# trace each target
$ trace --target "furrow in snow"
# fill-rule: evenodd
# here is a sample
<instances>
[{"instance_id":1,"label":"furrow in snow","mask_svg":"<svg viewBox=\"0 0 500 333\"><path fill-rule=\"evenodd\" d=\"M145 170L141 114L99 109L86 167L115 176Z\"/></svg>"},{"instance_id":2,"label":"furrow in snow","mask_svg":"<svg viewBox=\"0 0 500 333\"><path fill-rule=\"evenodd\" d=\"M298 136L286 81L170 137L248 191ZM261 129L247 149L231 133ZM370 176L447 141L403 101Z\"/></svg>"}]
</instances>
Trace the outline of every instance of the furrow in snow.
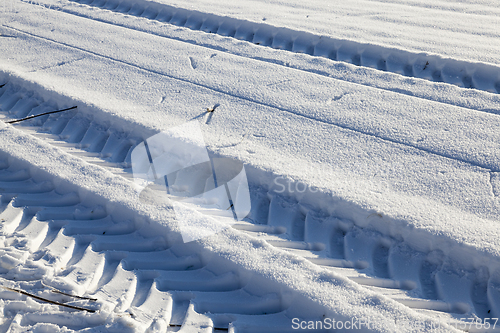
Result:
<instances>
[{"instance_id":1,"label":"furrow in snow","mask_svg":"<svg viewBox=\"0 0 500 333\"><path fill-rule=\"evenodd\" d=\"M89 10L90 7L67 3L59 7L51 3L38 8L56 9L101 23L110 24L161 37L171 40L176 40L217 51L252 59L256 61L268 63L296 69L302 71L368 86L383 90L462 107L484 112L498 114L498 96L481 92L473 89L460 89L450 85L436 84L419 80L410 80L388 72L384 73L376 70L371 70L366 67L353 67L348 64L320 58L312 61L310 57L296 53L281 53L277 56L274 52L265 48L254 49L253 44L248 44L226 40L222 44L220 38L216 38L211 35L178 29L170 28L164 25L147 24L140 18L134 19L130 16L116 15L109 11L101 11ZM346 94L341 94L329 99L328 103L337 100ZM65 58L58 63L65 66L70 58ZM37 68L33 68L30 72L36 72ZM288 78L282 82L291 82ZM164 95L162 102L166 100ZM480 93L481 98L477 99Z\"/></svg>"},{"instance_id":2,"label":"furrow in snow","mask_svg":"<svg viewBox=\"0 0 500 333\"><path fill-rule=\"evenodd\" d=\"M464 87L500 93L500 69L496 66L488 64L474 63L443 58L437 55L421 54L379 46L338 39L285 28L274 27L267 24L247 21L179 8L151 1L123 0L93 1L71 0L78 3L167 23L192 29L234 38L277 49L323 57L336 60L396 73L412 77L416 77L437 82L444 82Z\"/></svg>"},{"instance_id":3,"label":"furrow in snow","mask_svg":"<svg viewBox=\"0 0 500 333\"><path fill-rule=\"evenodd\" d=\"M252 103L255 108L269 108L282 113L288 113L294 117L331 126L342 131L352 132L378 140L383 140L390 144L416 149L440 157L462 162L496 172L500 167L497 159L490 155L496 153L496 142L492 139L490 134L481 138L477 137L476 128L470 130L469 126L483 127L482 131L492 128L498 121L495 117L486 116L480 120L476 118L473 122L467 121L476 114L459 108L449 109L439 103L431 103L425 106L423 111L418 109L417 102L411 98L400 98L396 106L389 102L384 104L383 114L390 113L388 117L377 114L364 113L365 108L362 93L358 87L345 87L354 89L352 93L354 100L346 101L341 104L349 109L360 102L355 119L347 119L338 111L331 114L324 105L320 107L323 112L312 110L301 105L293 105L289 102L267 102L254 92L240 89L221 82L209 82L213 80L218 81L222 79L212 78L208 81L205 75L187 76L176 69L172 74L157 65L138 64L136 59L123 59L121 54L107 55L109 50L105 52L92 50L95 46L89 45L89 48L60 41L52 37L48 37L7 26L13 30L44 41L73 49L79 53L83 53L135 69L200 88L207 89L213 93L220 94L228 98L236 98L244 103ZM323 84L330 85L330 79L319 79L312 73L311 79L316 83L309 88L297 87L297 93L302 90L301 97L317 106L313 88ZM461 133L454 138L450 136L449 124L439 126L440 122L436 119L432 119L436 114L436 109L440 109L439 117L444 119L448 114L447 121L452 122L455 129L459 129ZM238 72L250 82L258 80L252 74L244 71L244 66ZM392 129L391 121L393 117L401 119L402 126ZM55 135L63 125L66 118L61 118L59 124L51 129ZM18 100L6 101L6 112L19 101ZM431 122L438 127L429 132L427 123ZM124 144L124 149L116 154L125 154L124 150L131 146L133 142ZM216 67L225 66L225 61L213 61ZM401 107L416 111L401 114ZM271 101L277 96L269 96ZM294 88L288 86L287 91ZM456 116L465 113L463 117ZM448 139L443 141L443 135ZM484 153L485 148L490 152ZM480 146L477 139L481 139ZM466 139L468 144L464 145Z\"/></svg>"},{"instance_id":4,"label":"furrow in snow","mask_svg":"<svg viewBox=\"0 0 500 333\"><path fill-rule=\"evenodd\" d=\"M279 290L256 282L251 272L247 272L192 245L186 244L167 244L160 237L140 236L139 233L151 234L147 226L135 224L133 234L129 220L117 220L111 215L95 220L90 217L83 220L75 218L85 203L79 199L75 205L74 192L69 192L50 197L28 195L29 188L15 185L26 181L17 179L20 173L26 176L27 170L20 168L15 163L1 170L5 182L11 183L9 190L17 195L16 199L5 198L5 191L0 190L0 199L9 201L0 214L3 228L1 237L12 245L2 247L0 255L1 279L14 285L18 284L38 296L72 305L99 310L98 314L81 317L80 313L72 314L56 306L35 303L16 309L14 305L20 301L4 298L2 306L5 315L3 323L15 331L45 324L45 328L64 326L72 330L93 327L105 329L118 325L125 318L134 331L143 331L149 328L189 327L197 329L207 325L209 329L227 330L229 326L238 327L239 315L243 315L246 330L288 330L291 324L286 313L290 303L285 301L278 291L270 293L264 289ZM68 199L73 205L75 219L69 220L53 217L48 221L41 221L34 217L23 227L19 226L24 212L42 208L46 205L56 208L67 207ZM281 327L262 325L262 320L275 313L282 315ZM92 302L51 292L51 288L97 301ZM209 311L210 315L200 315Z\"/></svg>"},{"instance_id":5,"label":"furrow in snow","mask_svg":"<svg viewBox=\"0 0 500 333\"><path fill-rule=\"evenodd\" d=\"M179 257L174 253L185 252L182 245L172 245L158 237L142 237L139 225L127 221L116 222L105 213L94 220L86 214L89 221L78 219L81 214L92 207L83 207L74 192L59 194L48 181L45 194L26 194L40 187L25 170L5 170L2 174L6 193L18 195L9 205L66 207L67 213L50 215L50 208L43 208L19 233L24 236L35 234L28 247L44 265L63 268L68 262L75 266L67 277L54 276L52 285L59 288L89 293L100 299L107 299L108 307L114 294L122 294L125 289L116 281L121 280L131 281L126 290L135 290L139 293L125 293L118 306L121 311L141 302L154 289L170 293L173 301L165 295L166 308L171 307L175 325L181 325L192 301L194 311L216 313L250 314L279 313L287 309L277 305L283 303L266 294L256 298L250 293L247 305L241 306L225 301L221 304L207 301L213 298L212 291L235 292L234 299L245 299L243 290L249 278L230 271L214 273L209 260L195 252L188 252ZM462 267L454 258L445 256L438 251L419 251L406 242L390 235L358 227L355 222L336 216L325 216L321 209L265 189L257 184L251 184L252 211L244 223L235 227L264 240L269 244L292 253L347 277L357 283L382 293L410 307L447 313L451 318L466 315L488 318L500 306L490 295L497 293L498 264L484 264L479 271L484 273L479 276L469 268ZM111 163L116 167L130 167L130 151L135 147L129 143L139 141L124 133L115 133L112 128L105 129L97 123L77 120L80 114L73 112L65 115L54 115L34 122L35 128L51 133L54 140L68 140L66 133L78 132L81 141L72 140L72 146L90 150L90 155ZM460 274L461 287L459 295L453 282L455 274ZM49 233L47 222L42 222L51 219L53 238L47 238ZM19 220L15 212L7 227ZM187 308L181 318L176 309ZM77 244L68 237L82 237ZM46 243L46 250L39 252L41 243ZM4 216L10 216L12 210L7 207ZM9 109L11 114L17 114L14 106ZM104 135L94 135L98 131L103 131ZM68 255L72 250L76 260ZM85 267L96 267L87 272ZM400 290L392 295L389 290ZM67 220L66 216L73 216L73 220ZM381 218L376 213L371 218ZM85 153L78 155L85 158Z\"/></svg>"}]
</instances>

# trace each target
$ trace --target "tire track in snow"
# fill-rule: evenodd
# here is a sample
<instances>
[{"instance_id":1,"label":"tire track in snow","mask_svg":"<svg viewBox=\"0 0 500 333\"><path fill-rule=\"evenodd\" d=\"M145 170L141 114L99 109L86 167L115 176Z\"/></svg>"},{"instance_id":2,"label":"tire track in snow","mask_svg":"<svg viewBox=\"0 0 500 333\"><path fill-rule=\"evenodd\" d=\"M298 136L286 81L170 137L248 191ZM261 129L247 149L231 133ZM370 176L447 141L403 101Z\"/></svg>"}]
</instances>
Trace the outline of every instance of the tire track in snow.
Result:
<instances>
[{"instance_id":1,"label":"tire track in snow","mask_svg":"<svg viewBox=\"0 0 500 333\"><path fill-rule=\"evenodd\" d=\"M29 36L43 40L76 50L96 57L114 62L143 71L206 89L215 92L250 102L254 104L271 108L299 117L339 128L343 130L349 131L379 139L388 143L404 146L430 154L448 159L465 163L469 165L482 168L486 171L496 172L500 172L497 168L489 164L470 160L457 154L449 154L421 146L416 143L395 139L385 135L369 132L349 125L331 122L324 119L320 119L303 113L260 101L253 98L234 94L212 86L180 77L143 67L139 65L123 60L118 59L76 46L72 45L49 38L18 29L4 24L3 26L7 28Z\"/></svg>"},{"instance_id":2,"label":"tire track in snow","mask_svg":"<svg viewBox=\"0 0 500 333\"><path fill-rule=\"evenodd\" d=\"M348 62L358 66L363 66L438 82L444 82L464 87L500 93L500 68L490 65L478 64L450 59L444 59L438 56L425 55L384 47L331 38L285 28L279 28L261 23L257 23L224 17L147 1L112 0L102 1L70 0L74 2L134 16L145 18L205 32L233 38L272 48L327 58L333 60Z\"/></svg>"},{"instance_id":3,"label":"tire track in snow","mask_svg":"<svg viewBox=\"0 0 500 333\"><path fill-rule=\"evenodd\" d=\"M104 207L81 200L75 192L65 192L48 180L39 181L32 178L29 171L4 157L0 158L0 201L0 231L5 245L0 248L0 279L4 285L19 285L37 296L99 311L93 314L83 314L79 312L67 312L55 305L29 305L21 311L15 307L18 297L2 293L6 330L23 330L43 322L74 330L92 327L107 330L110 324L116 324L125 317L135 332L150 328L163 330L178 327L218 332L228 331L229 326L238 328L239 322L250 331L280 332L289 329L291 321L287 315L288 309L293 309L288 297L276 291L280 288L269 285L263 289L276 290L272 294L264 291L259 295L254 293L259 282L253 280L252 273L241 270L226 260L203 251L195 244L169 244L162 236L146 236L153 234L144 223L132 216L126 221L107 213ZM98 300L93 303L87 299L69 299L64 295L52 293L48 286L73 295L82 295ZM275 320L274 325L261 323Z\"/></svg>"},{"instance_id":4,"label":"tire track in snow","mask_svg":"<svg viewBox=\"0 0 500 333\"><path fill-rule=\"evenodd\" d=\"M32 179L27 169L9 169L9 162L1 161L0 182L2 202L7 205L0 215L5 236L19 235L31 239L25 247L0 255L0 266L7 270L17 267L16 276L40 279L49 271L74 266L68 275L52 279L52 286L109 301L113 292L124 292L119 281L129 280L131 293L127 295L119 307L120 311L130 307L135 316L147 316L151 304L161 300L170 314L170 319L161 319L176 327L186 322L186 317L198 310L221 314L234 311L233 315L263 315L255 312L274 312L278 318L286 309L277 306L273 296L266 301L241 292L247 278L236 271L218 272L207 268L211 261L187 245L169 244L159 238L141 236L141 224L134 221L115 221L102 207L85 207L75 193L59 193L50 181L38 182ZM411 248L405 242L377 232L357 227L353 222L333 216L326 216L312 207L255 186L251 190L252 210L247 220L233 227L265 240L272 245L306 258L316 264L343 274L359 284L386 295L410 307L448 313L451 320L466 314L486 318L500 315L500 272L484 266L476 273L455 268L456 263L437 252L424 253ZM113 130L94 123L82 121L76 113L46 116L30 130L39 131L42 127L46 134L39 134L57 141L63 140L88 151L80 156L97 158L111 166L122 169L125 176L130 164L130 153L139 141L125 134L116 135ZM21 105L31 105L8 90L8 85L0 90L0 108L11 115L26 111ZM246 307L240 304L211 303L212 291L221 290L222 286L236 298L242 297L257 307ZM456 288L454 274L461 274L460 288ZM190 305L193 298L200 301L198 308ZM75 283L76 276L84 276L83 282ZM127 238L127 249L122 246L123 237ZM79 133L72 137L65 133Z\"/></svg>"},{"instance_id":5,"label":"tire track in snow","mask_svg":"<svg viewBox=\"0 0 500 333\"><path fill-rule=\"evenodd\" d=\"M487 113L499 114L500 110L494 108L488 109L481 105L471 106L469 98L463 102L450 100L447 96L436 96L433 98L418 91L413 91L401 89L401 83L391 88L371 82L366 82L345 76L346 67L341 69L342 75L335 75L331 72L327 73L320 70L292 66L294 69L327 77L330 77L382 90L389 91L418 98L461 107ZM84 18L94 20L103 23L114 25L141 32L156 35L160 37L170 39L187 43L194 44L200 47L204 47L231 54L241 57L249 58L250 56L226 49L218 45L214 45L192 41L188 38L176 37L159 32L154 32L142 28L138 26L132 26L129 22L125 21L120 24L113 20L109 20L99 16L93 16L94 13L89 13L83 14L66 6L63 7L52 6L48 9L57 10ZM287 67L291 67L289 63L283 63L272 58L258 57L251 57L253 60L265 62ZM464 87L468 88L472 88L472 84L470 78L466 77L464 80ZM102 9L117 9L112 0L107 6L102 7L96 6ZM500 81L495 84L495 90L500 91ZM133 15L139 18L142 17L152 19L148 16L141 16ZM125 10L130 10L132 6L125 6ZM240 27L247 27L247 24L243 23ZM83 4L89 5L87 1ZM166 5L159 5L162 6L170 7ZM454 94L457 92L448 92ZM464 93L459 91L460 95ZM153 3L147 2L148 5ZM239 38L240 40L246 38ZM78 1L72 1L78 3Z\"/></svg>"}]
</instances>

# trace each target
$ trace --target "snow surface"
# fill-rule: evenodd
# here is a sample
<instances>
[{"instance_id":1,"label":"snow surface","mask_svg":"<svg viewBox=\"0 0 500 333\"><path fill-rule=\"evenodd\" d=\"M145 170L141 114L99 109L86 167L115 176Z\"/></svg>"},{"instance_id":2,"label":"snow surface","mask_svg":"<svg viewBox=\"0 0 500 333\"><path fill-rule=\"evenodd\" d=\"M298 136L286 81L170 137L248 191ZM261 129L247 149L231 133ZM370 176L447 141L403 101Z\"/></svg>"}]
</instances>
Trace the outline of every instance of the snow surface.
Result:
<instances>
[{"instance_id":1,"label":"snow surface","mask_svg":"<svg viewBox=\"0 0 500 333\"><path fill-rule=\"evenodd\" d=\"M462 60L500 64L500 47L496 41L500 36L500 7L497 1L455 1L451 0L437 1L393 1L384 1L356 0L347 2L320 0L307 1L307 3L298 0L276 1L251 0L225 1L194 0L187 3L181 0L166 1L159 0L155 2L183 8L267 24L342 39L417 52L431 53Z\"/></svg>"},{"instance_id":2,"label":"snow surface","mask_svg":"<svg viewBox=\"0 0 500 333\"><path fill-rule=\"evenodd\" d=\"M326 272L304 259L299 260L294 256L278 252L272 247L260 241L249 238L230 229L226 229L222 232L202 240L201 244L211 251L240 265L246 269L257 272L263 277L287 286L320 304L330 316L334 316L340 320L349 320L353 317L363 318L374 324L373 331L412 331L421 321L444 330L451 328L418 314L403 306L392 302L357 285L334 273ZM79 196L89 198L95 202L107 201L106 210L118 216L127 217L137 214L152 224L154 232L171 238L180 236L179 227L174 218L171 206L146 205L137 200L136 188L133 184L98 167L90 165L30 136L0 123L0 130L3 139L0 144L1 151L23 162L34 166L39 169L37 179L49 179L54 177L60 182L67 183L65 190L73 188L79 192ZM126 292L126 278L117 285ZM129 248L134 245L128 245L127 239L120 236L125 248ZM111 291L94 295L102 300ZM126 310L128 306L124 305L113 311ZM198 212L192 211L191 217L196 220ZM311 309L303 308L301 316ZM100 315L104 317L109 310L105 311ZM176 242L170 238L169 242ZM399 320L401 324L394 324Z\"/></svg>"},{"instance_id":3,"label":"snow surface","mask_svg":"<svg viewBox=\"0 0 500 333\"><path fill-rule=\"evenodd\" d=\"M492 273L499 269L500 235L498 226L500 187L500 97L491 92L499 77L485 83L486 91L465 89L425 79L412 78L304 54L297 54L173 25L64 0L43 0L36 4L12 0L13 6L3 6L0 30L0 79L25 89L24 95L33 94L58 109L78 104L78 112L89 121L109 125L116 131L142 139L194 119L200 121L204 138L211 155L234 158L246 164L250 184L277 192L284 183L288 196L323 213L354 221L356 226L394 237L419 252L437 251L473 270L485 265ZM227 1L214 3L198 0L192 2L168 1L168 5L336 38L410 51L436 54L475 66L477 61L496 67L500 64L498 39L499 7L495 2L428 2L394 1L311 2ZM362 315L380 324L379 331L411 331L414 322L427 317L348 280L340 274L331 273L291 254L279 251L279 242L256 240L230 229L198 242L203 247L271 281L284 285L343 319ZM0 150L45 172L41 178L57 177L82 193L105 198L107 210L124 217L132 213L146 216L151 224L163 226L157 232L172 238L180 233L168 204L163 207L145 205L138 201L132 184L2 123ZM454 301L453 288L441 287L440 293ZM322 231L309 230L311 240L319 243ZM273 228L289 227L290 220L284 218ZM320 191L297 191L303 185ZM217 109L209 116L205 110L218 104ZM400 318L409 318L405 324L394 324ZM318 247L301 243L298 248ZM345 265L356 263L354 255Z\"/></svg>"},{"instance_id":4,"label":"snow surface","mask_svg":"<svg viewBox=\"0 0 500 333\"><path fill-rule=\"evenodd\" d=\"M491 173L500 171L498 155L499 121L496 115L387 92L249 59L217 53L208 49L138 32L77 17L72 20L52 19L52 15L66 17L64 13L40 10L40 14L23 23L22 17L6 25L17 38L5 41L17 46L5 63L14 69L24 63L28 63L30 73L17 72L30 81L35 80L78 100L89 99L100 108L127 120L160 131L198 116L208 107L216 103L222 104L211 123L205 126L205 139L210 149L260 168L271 170L278 175L290 175L305 183L328 189L338 196L430 232L447 235L479 248L498 253L499 238L495 220L498 215L499 201L492 192ZM18 54L20 48L37 48L39 52ZM85 31L98 29L100 34L93 40ZM190 58L196 59L200 65L193 69ZM45 57L49 58L54 67L47 68ZM138 43L150 47L137 50ZM91 25L84 31L80 24Z\"/></svg>"}]
</instances>

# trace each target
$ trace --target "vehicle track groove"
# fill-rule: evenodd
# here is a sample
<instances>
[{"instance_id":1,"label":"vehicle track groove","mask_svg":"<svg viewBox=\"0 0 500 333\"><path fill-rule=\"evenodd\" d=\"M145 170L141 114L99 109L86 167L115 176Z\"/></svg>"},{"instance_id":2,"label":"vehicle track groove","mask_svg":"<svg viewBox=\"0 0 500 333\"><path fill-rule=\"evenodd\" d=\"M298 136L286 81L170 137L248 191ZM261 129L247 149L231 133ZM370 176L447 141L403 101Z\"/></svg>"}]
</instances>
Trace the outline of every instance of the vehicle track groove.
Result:
<instances>
[{"instance_id":1,"label":"vehicle track groove","mask_svg":"<svg viewBox=\"0 0 500 333\"><path fill-rule=\"evenodd\" d=\"M248 278L236 271L223 271L211 268L214 258L203 257L188 245L170 244L161 237L143 236L141 229L147 227L132 220L116 220L100 205L88 205L75 192L60 189L51 181L34 179L28 169L19 167L7 160L0 160L0 182L2 233L16 244L17 253L6 248L0 250L0 266L7 271L3 277L28 281L44 280L49 286L93 296L104 301L100 306L123 312L134 308L135 304L147 304L148 295L157 295L164 303L160 307L171 312L170 317L163 312L156 317L166 325L184 325L186 317L194 312L235 316L234 326L244 316L265 316L287 312L290 305L285 295L269 293L256 295L249 291ZM460 292L451 297L448 290L441 288L454 279L450 276L457 273L456 263L438 251L423 253L409 247L402 240L371 230L355 226L354 222L335 216L328 216L311 206L251 184L252 212L235 228L263 239L270 244L305 258L316 264L343 274L357 283L376 290L400 290L392 299L413 308L448 313L451 318L466 314L487 318L500 315L500 285L499 272L483 267L475 274L468 272L460 282ZM100 160L130 172L130 152L141 139L90 121L70 121L79 116L76 112L52 115L33 121L31 130L44 132L56 141L63 141L82 149L80 157ZM9 109L5 110L0 102L1 112L18 115L15 107L5 93L8 85L0 92ZM116 282L125 279L130 282L123 298L116 304L113 300L116 295L122 295L125 289ZM404 274L396 269L402 261L415 268ZM25 321L12 320L11 327L31 321L37 316L30 313ZM147 319L145 326L153 325L154 319ZM78 132L77 137L67 136L71 132ZM62 315L55 321L65 322ZM219 301L212 301L216 293ZM34 108L41 108L42 101ZM123 246L124 236L128 243Z\"/></svg>"},{"instance_id":2,"label":"vehicle track groove","mask_svg":"<svg viewBox=\"0 0 500 333\"><path fill-rule=\"evenodd\" d=\"M372 45L337 39L325 36L320 36L305 32L271 26L266 24L234 19L196 11L177 8L169 5L146 1L136 1L132 4L127 0L118 1L112 0L105 1L99 0L92 1L70 0L74 2L118 12L138 17L142 17L183 27L247 41L255 44L282 50L327 58L400 74L411 77L415 77L458 85L467 88L472 88L499 93L500 79L500 67L483 64L473 64L463 61L458 61L425 54L420 54Z\"/></svg>"},{"instance_id":3,"label":"vehicle track groove","mask_svg":"<svg viewBox=\"0 0 500 333\"><path fill-rule=\"evenodd\" d=\"M220 88L215 88L203 83L190 81L189 79L178 77L155 70L146 68L133 63L118 59L82 48L24 31L10 26L4 25L5 27L27 35L77 50L104 59L108 60L143 71L193 85L198 87L253 103L257 105L272 108L292 115L298 117L338 128L342 130L359 134L378 139L388 143L411 148L431 155L465 163L469 165L482 168L490 172L500 172L495 164L490 161L481 162L481 161L470 159L471 155L460 152L448 153L439 149L435 149L421 145L417 142L412 142L402 139L394 138L374 130L363 130L350 125L319 118L298 111L259 101L253 98L244 96L236 96L231 93ZM57 123L51 124L52 120L44 127L51 127L51 134L60 134L69 119L69 115L64 115L63 118L57 118ZM95 142L98 146L94 148L99 150L101 144L105 144L107 138L104 133L101 141ZM10 108L4 110L10 112Z\"/></svg>"}]
</instances>

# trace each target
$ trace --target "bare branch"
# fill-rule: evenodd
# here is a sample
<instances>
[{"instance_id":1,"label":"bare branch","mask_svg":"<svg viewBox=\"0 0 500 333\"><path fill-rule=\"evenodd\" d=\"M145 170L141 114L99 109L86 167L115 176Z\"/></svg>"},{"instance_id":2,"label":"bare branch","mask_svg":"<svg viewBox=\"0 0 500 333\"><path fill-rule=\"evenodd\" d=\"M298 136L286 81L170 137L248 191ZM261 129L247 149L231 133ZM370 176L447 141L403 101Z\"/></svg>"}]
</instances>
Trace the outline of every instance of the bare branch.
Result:
<instances>
[{"instance_id":1,"label":"bare branch","mask_svg":"<svg viewBox=\"0 0 500 333\"><path fill-rule=\"evenodd\" d=\"M5 289L10 291L19 293L38 300L57 305L77 310L91 312L89 313L94 313L97 311L96 310L79 307L75 306L69 305L55 301L50 300L39 296L34 295L22 290L10 288L11 287L1 286Z\"/></svg>"},{"instance_id":2,"label":"bare branch","mask_svg":"<svg viewBox=\"0 0 500 333\"><path fill-rule=\"evenodd\" d=\"M8 121L5 123L12 124L17 123L23 121L46 115L62 112L71 110L77 108L77 106L75 106L61 110L53 111L31 116L24 118L16 120Z\"/></svg>"}]
</instances>

